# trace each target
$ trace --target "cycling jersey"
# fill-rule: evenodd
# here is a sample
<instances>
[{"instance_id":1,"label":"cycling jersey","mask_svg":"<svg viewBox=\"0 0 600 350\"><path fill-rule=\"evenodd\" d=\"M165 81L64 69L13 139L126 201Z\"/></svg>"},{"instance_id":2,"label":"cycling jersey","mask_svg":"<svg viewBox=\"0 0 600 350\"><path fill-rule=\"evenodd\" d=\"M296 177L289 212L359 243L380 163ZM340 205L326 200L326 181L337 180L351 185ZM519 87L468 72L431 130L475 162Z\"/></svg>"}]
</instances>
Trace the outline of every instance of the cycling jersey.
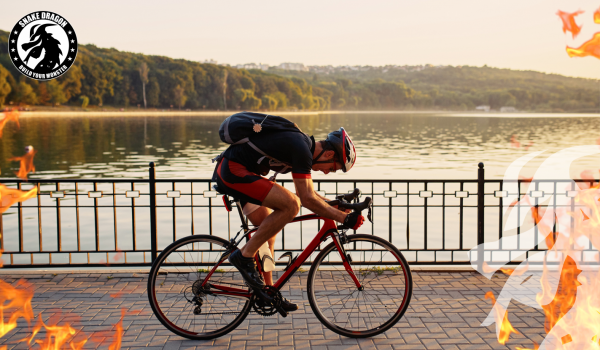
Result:
<instances>
[{"instance_id":1,"label":"cycling jersey","mask_svg":"<svg viewBox=\"0 0 600 350\"><path fill-rule=\"evenodd\" d=\"M271 170L283 173L287 173L291 171L294 178L310 178L315 144L314 138L303 133L282 131L282 132L267 134L263 136L259 134L255 135L251 138L252 143L265 153L281 162L289 164L292 167L282 171L285 166L275 165L268 159L247 144L232 145L222 154L225 158L245 166L248 171L258 174L265 175Z\"/></svg>"}]
</instances>

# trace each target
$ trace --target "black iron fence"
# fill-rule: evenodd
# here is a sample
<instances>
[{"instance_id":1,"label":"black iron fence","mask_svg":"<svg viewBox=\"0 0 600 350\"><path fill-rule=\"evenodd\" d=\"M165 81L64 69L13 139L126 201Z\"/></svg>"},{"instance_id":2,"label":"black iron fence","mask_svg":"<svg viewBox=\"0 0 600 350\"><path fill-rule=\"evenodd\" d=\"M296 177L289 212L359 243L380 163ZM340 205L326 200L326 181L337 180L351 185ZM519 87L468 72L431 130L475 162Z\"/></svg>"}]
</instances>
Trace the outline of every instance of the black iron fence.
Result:
<instances>
[{"instance_id":1,"label":"black iron fence","mask_svg":"<svg viewBox=\"0 0 600 350\"><path fill-rule=\"evenodd\" d=\"M230 239L239 229L239 218L227 212L219 195L213 190L211 181L206 179L155 179L154 163L150 163L148 179L88 179L0 180L5 186L25 190L38 187L37 197L13 206L2 215L0 221L0 244L5 268L41 267L148 266L161 250L175 240L188 235L208 234ZM522 217L531 214L518 212L516 229L506 233L503 211L514 203L505 203L504 198L515 195L520 199L526 195L540 208L549 207L575 210L576 184L570 180L516 181L519 193L508 193L502 180L485 179L483 164L479 163L478 179L468 180L314 180L316 190L326 197L348 192L357 187L374 199L374 224L367 223L357 231L380 236L394 243L412 264L436 264L451 265L470 264L469 251L479 243L496 241L507 234L519 236L522 230L533 229L537 240L538 231L531 218ZM283 252L299 252L308 244L320 227L320 221L289 224L278 236L276 244L276 258ZM495 246L480 252L480 257L518 262L528 258L531 254L548 248L543 244L533 246L516 238L512 247ZM292 189L294 183L290 180L277 180L282 186ZM582 254L594 254L591 244ZM554 191L547 191L548 184L552 184ZM545 191L539 191L540 184L544 184Z\"/></svg>"}]
</instances>

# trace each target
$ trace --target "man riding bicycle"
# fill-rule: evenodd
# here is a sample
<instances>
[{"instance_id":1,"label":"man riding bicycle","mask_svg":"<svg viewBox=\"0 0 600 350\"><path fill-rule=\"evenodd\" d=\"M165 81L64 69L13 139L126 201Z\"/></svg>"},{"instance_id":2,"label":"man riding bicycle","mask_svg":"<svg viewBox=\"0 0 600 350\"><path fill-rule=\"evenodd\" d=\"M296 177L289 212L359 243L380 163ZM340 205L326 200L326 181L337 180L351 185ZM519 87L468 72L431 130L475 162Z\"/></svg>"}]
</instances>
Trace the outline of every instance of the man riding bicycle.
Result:
<instances>
[{"instance_id":1,"label":"man riding bicycle","mask_svg":"<svg viewBox=\"0 0 600 350\"><path fill-rule=\"evenodd\" d=\"M230 263L236 267L247 284L255 290L260 290L265 286L265 282L258 271L254 257L262 245L267 241L273 256L275 239L278 232L297 215L302 206L323 217L342 223L348 228L357 229L363 224L364 217L358 213L346 213L328 205L325 199L315 192L310 171L321 171L326 174L340 170L348 172L356 161L356 152L352 141L343 127L336 131L331 132L325 140L317 141L313 137L299 131L280 131L262 135L260 125L255 122L255 135L251 136L251 142L233 144L219 157L213 178L220 192L240 199L243 211L252 224L259 227L244 247L233 252L229 257ZM291 172L297 194L264 177L271 169L279 173ZM298 306L284 298L281 306L288 312L297 310ZM273 285L272 276L270 272L265 273L266 284ZM273 162L274 158L282 163Z\"/></svg>"}]
</instances>

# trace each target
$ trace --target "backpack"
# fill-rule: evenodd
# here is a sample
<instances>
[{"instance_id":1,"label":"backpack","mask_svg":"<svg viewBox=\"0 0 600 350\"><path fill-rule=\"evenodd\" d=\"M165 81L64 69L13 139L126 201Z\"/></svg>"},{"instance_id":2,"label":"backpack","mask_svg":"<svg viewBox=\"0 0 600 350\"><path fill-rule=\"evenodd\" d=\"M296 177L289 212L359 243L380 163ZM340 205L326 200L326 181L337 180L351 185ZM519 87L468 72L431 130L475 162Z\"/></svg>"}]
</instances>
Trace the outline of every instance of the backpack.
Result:
<instances>
[{"instance_id":1,"label":"backpack","mask_svg":"<svg viewBox=\"0 0 600 350\"><path fill-rule=\"evenodd\" d=\"M299 127L294 123L282 117L250 112L242 112L231 115L224 120L219 129L219 136L222 141L231 145L237 145L246 143L256 151L264 156L258 160L259 165L265 158L269 159L269 166L283 166L282 170L278 171L272 179L274 180L278 173L286 171L292 165L280 161L270 156L258 148L251 140L255 135L259 134L266 138L270 134L276 132L289 131L302 133ZM213 162L218 161L223 157L224 152L212 160Z\"/></svg>"}]
</instances>

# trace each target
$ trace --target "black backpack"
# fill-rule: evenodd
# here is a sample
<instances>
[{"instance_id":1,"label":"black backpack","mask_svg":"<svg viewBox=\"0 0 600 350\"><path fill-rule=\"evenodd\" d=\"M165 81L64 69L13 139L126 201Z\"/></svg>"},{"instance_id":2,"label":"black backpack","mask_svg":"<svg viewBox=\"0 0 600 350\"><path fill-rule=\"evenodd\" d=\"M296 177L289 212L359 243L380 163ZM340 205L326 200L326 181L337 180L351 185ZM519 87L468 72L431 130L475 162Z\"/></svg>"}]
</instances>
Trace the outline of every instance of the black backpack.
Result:
<instances>
[{"instance_id":1,"label":"black backpack","mask_svg":"<svg viewBox=\"0 0 600 350\"><path fill-rule=\"evenodd\" d=\"M240 112L232 115L225 119L219 129L219 135L221 140L226 143L233 145L243 144L246 143L263 156L258 160L258 164L262 162L264 158L268 158L270 166L283 166L283 169L276 173L275 176L291 167L288 163L282 162L270 156L258 148L251 140L255 136L259 134L263 137L276 132L289 131L302 133L299 127L294 123L282 117L252 112ZM218 161L222 158L224 152L213 160L213 162Z\"/></svg>"}]
</instances>

